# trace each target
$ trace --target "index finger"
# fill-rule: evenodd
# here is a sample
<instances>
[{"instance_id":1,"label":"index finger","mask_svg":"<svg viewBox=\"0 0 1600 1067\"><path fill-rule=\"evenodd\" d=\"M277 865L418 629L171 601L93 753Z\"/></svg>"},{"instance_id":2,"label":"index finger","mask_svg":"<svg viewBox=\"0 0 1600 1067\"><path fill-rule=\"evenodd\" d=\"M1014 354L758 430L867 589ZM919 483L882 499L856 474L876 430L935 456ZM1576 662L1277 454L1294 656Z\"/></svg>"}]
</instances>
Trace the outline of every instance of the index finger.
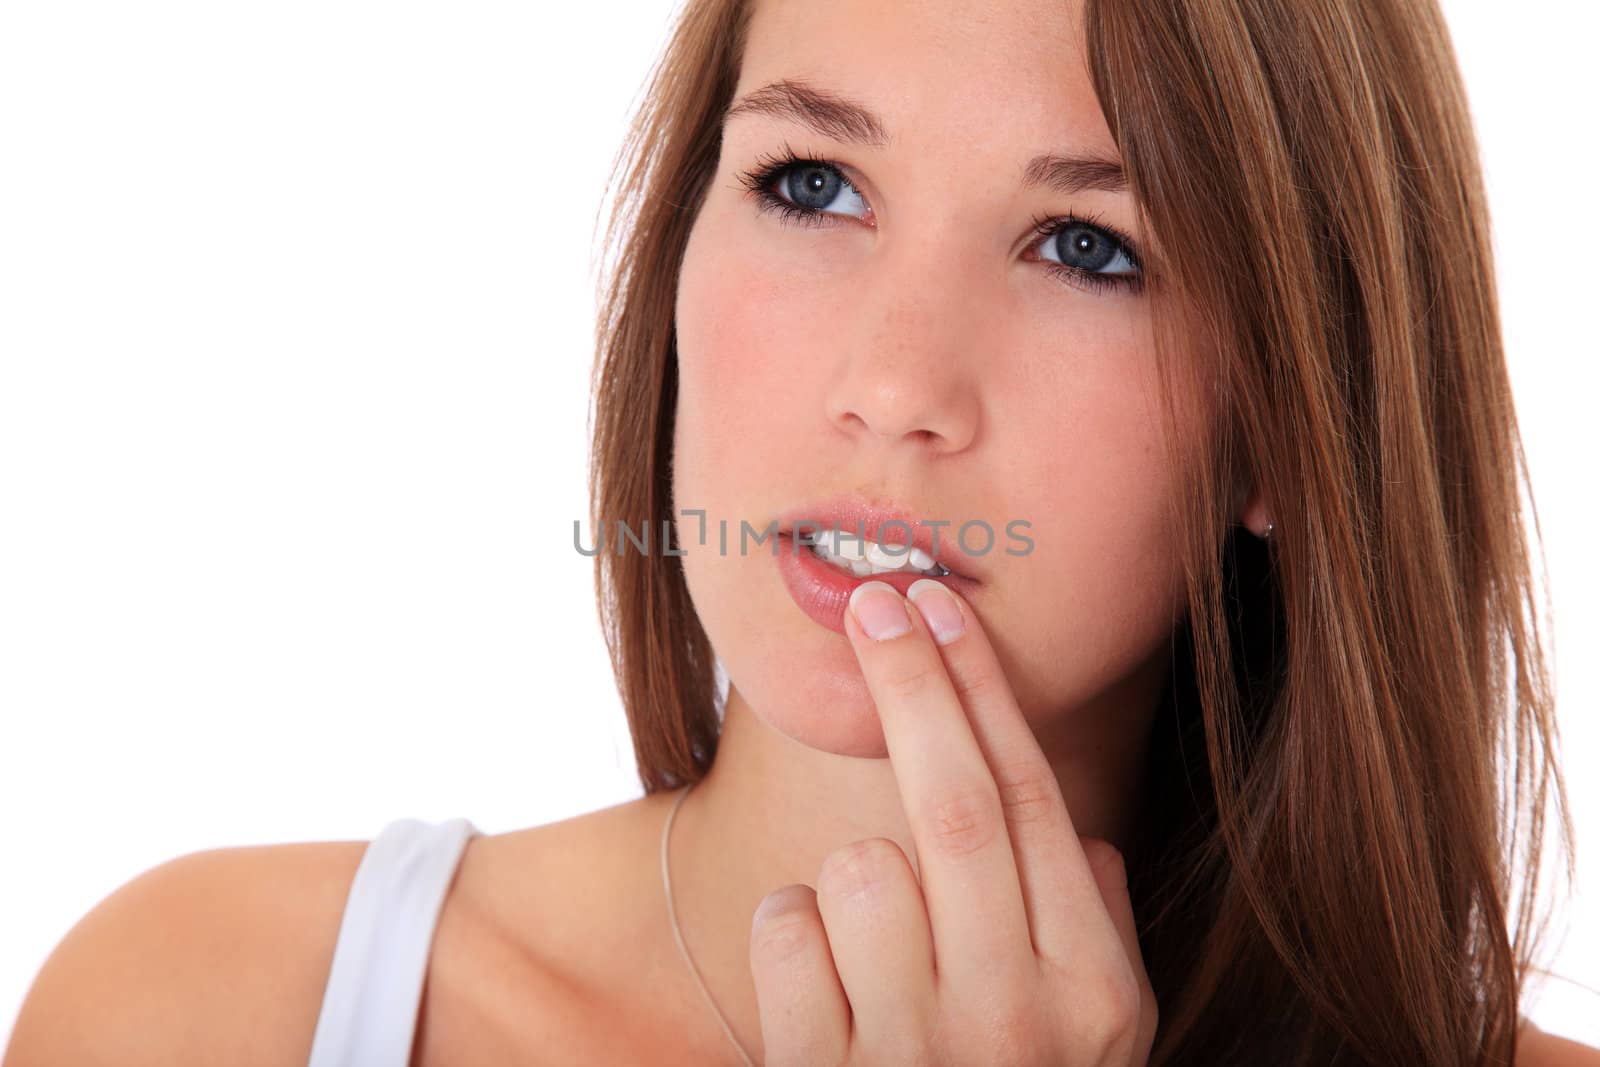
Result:
<instances>
[{"instance_id":1,"label":"index finger","mask_svg":"<svg viewBox=\"0 0 1600 1067\"><path fill-rule=\"evenodd\" d=\"M853 590L844 623L880 717L894 773L915 846L919 876L933 939L936 973L967 991L975 987L1015 988L1018 981L1032 982L1037 976L1037 959L1017 946L1030 946L1030 934L1016 867L998 791L926 623L898 592L885 582L866 581Z\"/></svg>"}]
</instances>

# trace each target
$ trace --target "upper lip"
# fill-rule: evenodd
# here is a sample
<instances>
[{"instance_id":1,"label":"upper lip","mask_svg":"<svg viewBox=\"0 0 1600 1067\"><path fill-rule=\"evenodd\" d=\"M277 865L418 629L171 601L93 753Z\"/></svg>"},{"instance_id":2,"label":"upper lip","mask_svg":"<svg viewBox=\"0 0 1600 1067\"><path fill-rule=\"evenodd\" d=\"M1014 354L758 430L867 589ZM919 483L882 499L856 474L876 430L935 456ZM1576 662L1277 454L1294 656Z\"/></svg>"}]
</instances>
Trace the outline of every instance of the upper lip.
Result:
<instances>
[{"instance_id":1,"label":"upper lip","mask_svg":"<svg viewBox=\"0 0 1600 1067\"><path fill-rule=\"evenodd\" d=\"M778 518L778 532L793 535L795 524L805 522L816 528L812 532L836 529L853 536L858 533L887 546L907 544L907 527L910 531L909 544L927 553L953 575L975 581L980 579L975 566L976 557L962 550L957 539L958 529L969 517L946 517L941 515L920 519L911 511L874 505L860 497L845 495L817 501L789 510ZM924 525L930 521L941 524L937 526ZM937 549L934 540L937 533Z\"/></svg>"}]
</instances>

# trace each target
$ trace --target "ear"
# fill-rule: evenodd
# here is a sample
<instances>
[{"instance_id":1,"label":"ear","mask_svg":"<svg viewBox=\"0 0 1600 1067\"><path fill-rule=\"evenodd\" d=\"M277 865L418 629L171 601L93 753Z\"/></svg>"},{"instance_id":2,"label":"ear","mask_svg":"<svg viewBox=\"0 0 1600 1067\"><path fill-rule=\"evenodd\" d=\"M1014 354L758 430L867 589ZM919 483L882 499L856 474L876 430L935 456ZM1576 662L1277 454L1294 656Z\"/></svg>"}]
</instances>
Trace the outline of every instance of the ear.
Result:
<instances>
[{"instance_id":1,"label":"ear","mask_svg":"<svg viewBox=\"0 0 1600 1067\"><path fill-rule=\"evenodd\" d=\"M1268 506L1259 487L1251 487L1240 511L1240 521L1258 537L1265 536L1271 518Z\"/></svg>"},{"instance_id":2,"label":"ear","mask_svg":"<svg viewBox=\"0 0 1600 1067\"><path fill-rule=\"evenodd\" d=\"M1232 470L1232 508L1239 522L1258 537L1265 537L1271 520L1271 509L1261 489L1257 478L1247 457L1235 452Z\"/></svg>"}]
</instances>

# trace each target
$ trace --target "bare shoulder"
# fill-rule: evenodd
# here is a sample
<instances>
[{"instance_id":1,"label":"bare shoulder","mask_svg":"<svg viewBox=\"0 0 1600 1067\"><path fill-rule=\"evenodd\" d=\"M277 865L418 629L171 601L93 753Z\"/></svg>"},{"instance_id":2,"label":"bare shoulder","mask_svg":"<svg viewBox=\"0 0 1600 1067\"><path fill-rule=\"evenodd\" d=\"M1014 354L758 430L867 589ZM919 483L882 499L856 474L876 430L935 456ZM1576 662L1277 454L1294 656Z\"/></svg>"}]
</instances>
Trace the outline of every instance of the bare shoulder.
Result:
<instances>
[{"instance_id":1,"label":"bare shoulder","mask_svg":"<svg viewBox=\"0 0 1600 1067\"><path fill-rule=\"evenodd\" d=\"M413 1055L416 1067L462 1063L717 1062L721 1031L685 1033L683 1019L699 1019L705 1010L695 989L663 979L684 968L665 921L658 848L666 807L676 794L658 794L524 830L477 838L467 853L439 922Z\"/></svg>"},{"instance_id":2,"label":"bare shoulder","mask_svg":"<svg viewBox=\"0 0 1600 1067\"><path fill-rule=\"evenodd\" d=\"M569 939L583 940L587 928L580 884L598 859L611 851L601 845L616 821L609 809L516 831L476 836L463 856L434 937L413 1049L414 1067L470 1062L538 1063L540 1055L572 1053L593 1018L582 982L570 968Z\"/></svg>"},{"instance_id":3,"label":"bare shoulder","mask_svg":"<svg viewBox=\"0 0 1600 1067\"><path fill-rule=\"evenodd\" d=\"M664 807L659 794L515 832L479 837L464 860L447 909L458 923L471 923L480 935L491 936L546 970L559 973L575 986L613 977L609 971L591 971L591 966L613 962L609 949L637 948L636 927L659 919L659 863L656 850Z\"/></svg>"},{"instance_id":4,"label":"bare shoulder","mask_svg":"<svg viewBox=\"0 0 1600 1067\"><path fill-rule=\"evenodd\" d=\"M1531 1021L1525 1020L1519 1031L1515 1059L1516 1067L1600 1067L1600 1050L1576 1041L1540 1031Z\"/></svg>"},{"instance_id":5,"label":"bare shoulder","mask_svg":"<svg viewBox=\"0 0 1600 1067\"><path fill-rule=\"evenodd\" d=\"M136 877L98 903L66 934L38 973L18 1016L2 1067L33 1067L46 1064L278 1064L306 1062L350 885L368 842L335 841L214 849L179 856Z\"/></svg>"}]
</instances>

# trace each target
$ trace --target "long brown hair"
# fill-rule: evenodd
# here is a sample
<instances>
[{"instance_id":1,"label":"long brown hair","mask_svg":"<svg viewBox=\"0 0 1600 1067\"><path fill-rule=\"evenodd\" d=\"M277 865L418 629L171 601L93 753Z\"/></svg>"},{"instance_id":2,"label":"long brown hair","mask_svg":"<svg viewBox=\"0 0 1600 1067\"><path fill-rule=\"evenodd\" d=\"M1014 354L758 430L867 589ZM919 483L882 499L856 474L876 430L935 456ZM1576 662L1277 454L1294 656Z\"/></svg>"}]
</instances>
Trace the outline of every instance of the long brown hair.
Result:
<instances>
[{"instance_id":1,"label":"long brown hair","mask_svg":"<svg viewBox=\"0 0 1600 1067\"><path fill-rule=\"evenodd\" d=\"M1160 340L1168 431L1189 607L1174 636L1175 666L1152 741L1143 832L1127 859L1143 950L1161 1009L1155 1063L1511 1063L1521 990L1544 922L1539 876L1547 813L1554 810L1571 877L1571 832L1558 765L1552 686L1541 638L1549 612L1534 581L1528 523L1542 554L1503 353L1483 185L1464 91L1444 22L1434 0L1188 0L1086 0L1085 27L1092 82L1161 262L1148 293ZM681 255L718 160L720 120L736 84L751 5L745 0L689 0L647 85L615 168L593 386L590 521L672 528L670 480L676 377L673 316ZM700 779L715 757L720 721L712 652L675 555L601 551L594 559L599 609L646 794ZM1241 484L1261 487L1276 527L1264 544L1235 524ZM1208 405L1204 440L1181 440L1175 405L1198 396Z\"/></svg>"}]
</instances>

